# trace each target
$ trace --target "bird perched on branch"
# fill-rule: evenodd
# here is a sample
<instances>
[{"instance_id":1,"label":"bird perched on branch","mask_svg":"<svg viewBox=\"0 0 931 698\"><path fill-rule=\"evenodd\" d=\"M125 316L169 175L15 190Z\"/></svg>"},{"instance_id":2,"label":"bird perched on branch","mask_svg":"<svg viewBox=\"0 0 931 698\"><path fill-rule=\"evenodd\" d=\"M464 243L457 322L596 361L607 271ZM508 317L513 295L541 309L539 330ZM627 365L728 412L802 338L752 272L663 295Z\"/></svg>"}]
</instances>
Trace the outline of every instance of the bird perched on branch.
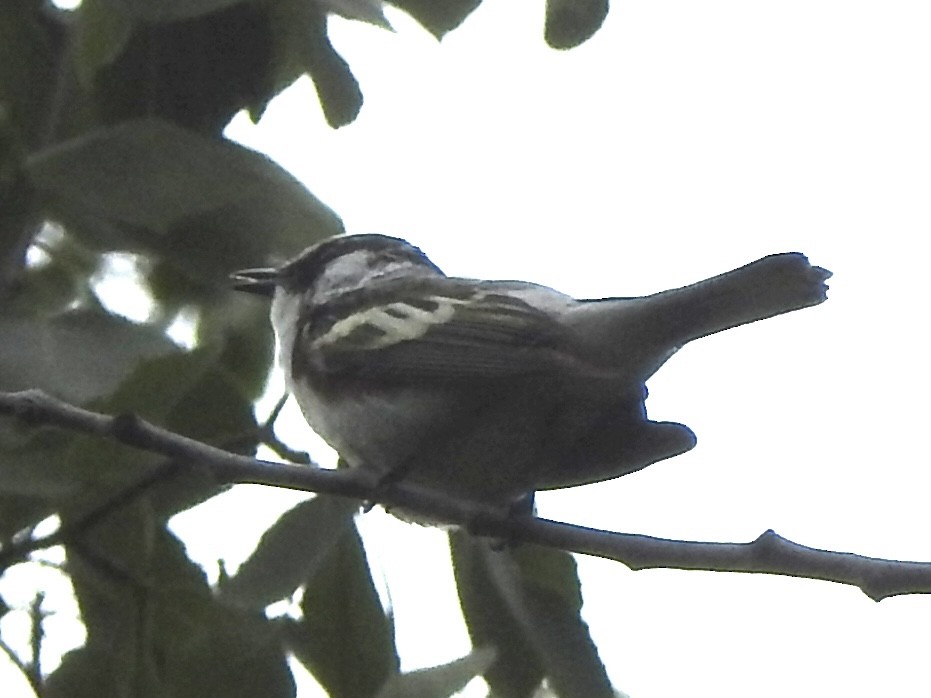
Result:
<instances>
[{"instance_id":1,"label":"bird perched on branch","mask_svg":"<svg viewBox=\"0 0 931 698\"><path fill-rule=\"evenodd\" d=\"M647 419L645 382L681 346L703 336L824 302L830 273L798 253L775 254L695 284L642 297L578 300L544 286L522 281L493 281L448 277L416 247L398 238L368 234L331 238L309 248L280 267L243 270L232 275L237 289L272 296L271 319L287 384L310 426L351 466L372 469L387 481L401 477L460 498L508 507L537 490L567 487L615 478L685 452L695 445L695 435L684 425Z\"/></svg>"}]
</instances>

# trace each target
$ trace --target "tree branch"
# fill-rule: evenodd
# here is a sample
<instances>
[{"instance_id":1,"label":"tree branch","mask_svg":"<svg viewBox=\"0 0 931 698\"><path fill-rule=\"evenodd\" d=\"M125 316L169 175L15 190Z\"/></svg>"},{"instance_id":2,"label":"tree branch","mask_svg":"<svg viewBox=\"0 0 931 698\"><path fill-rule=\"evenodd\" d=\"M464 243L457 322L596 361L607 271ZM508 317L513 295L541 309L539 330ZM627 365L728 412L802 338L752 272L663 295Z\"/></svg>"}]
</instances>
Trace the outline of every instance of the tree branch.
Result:
<instances>
[{"instance_id":1,"label":"tree branch","mask_svg":"<svg viewBox=\"0 0 931 698\"><path fill-rule=\"evenodd\" d=\"M19 657L7 643L0 639L0 651L6 654L9 660L23 675L37 697L41 695L42 685L38 682L28 666Z\"/></svg>"},{"instance_id":2,"label":"tree branch","mask_svg":"<svg viewBox=\"0 0 931 698\"><path fill-rule=\"evenodd\" d=\"M774 574L823 580L856 586L875 601L900 594L931 593L931 562L903 562L816 549L800 545L769 531L750 543L715 543L669 540L642 535L604 531L527 516L515 516L502 510L477 503L456 500L413 483L403 482L380 488L377 475L361 469L332 470L264 461L233 454L160 428L129 414L110 416L70 405L36 390L13 393L0 393L0 412L34 425L45 424L104 437L210 470L217 479L231 483L254 483L382 502L386 506L408 509L436 520L461 525L478 534L531 543L617 560L632 569L662 568ZM32 541L30 549L41 547Z\"/></svg>"}]
</instances>

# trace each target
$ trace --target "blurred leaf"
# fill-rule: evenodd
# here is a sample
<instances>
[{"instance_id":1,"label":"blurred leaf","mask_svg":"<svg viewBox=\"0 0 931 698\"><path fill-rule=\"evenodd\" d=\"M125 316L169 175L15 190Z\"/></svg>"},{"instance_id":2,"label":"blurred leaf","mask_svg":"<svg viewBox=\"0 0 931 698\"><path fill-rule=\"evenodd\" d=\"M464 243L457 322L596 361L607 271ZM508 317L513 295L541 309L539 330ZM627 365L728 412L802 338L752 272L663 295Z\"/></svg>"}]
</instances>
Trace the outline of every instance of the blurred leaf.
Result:
<instances>
[{"instance_id":1,"label":"blurred leaf","mask_svg":"<svg viewBox=\"0 0 931 698\"><path fill-rule=\"evenodd\" d=\"M571 614L578 614L582 607L582 598L576 563L572 555L562 550L532 545L520 545L510 550L509 554L517 563L517 568L520 574L522 583L526 586L531 586L542 595L559 597L559 605Z\"/></svg>"},{"instance_id":2,"label":"blurred leaf","mask_svg":"<svg viewBox=\"0 0 931 698\"><path fill-rule=\"evenodd\" d=\"M59 23L60 13L51 10L45 3L38 0L4 0L0 5L0 102L6 118L12 122L20 144L33 146L47 135L52 96L55 89L59 59L64 47L64 30Z\"/></svg>"},{"instance_id":3,"label":"blurred leaf","mask_svg":"<svg viewBox=\"0 0 931 698\"><path fill-rule=\"evenodd\" d=\"M160 0L156 3L149 0L104 0L111 8L137 20L152 22L163 22L194 18L227 8L240 3L245 0Z\"/></svg>"},{"instance_id":4,"label":"blurred leaf","mask_svg":"<svg viewBox=\"0 0 931 698\"><path fill-rule=\"evenodd\" d=\"M558 49L568 49L577 46L590 38L602 25L607 15L609 7L609 0L547 0L545 27L544 33L546 42L552 47Z\"/></svg>"},{"instance_id":5,"label":"blurred leaf","mask_svg":"<svg viewBox=\"0 0 931 698\"><path fill-rule=\"evenodd\" d=\"M86 647L66 656L60 668L48 678L47 693L54 698L77 695L130 695L146 698L157 695L158 684L154 656L151 646L153 637L152 614L157 605L157 592L154 575L178 576L173 568L177 562L166 548L165 531L160 536L147 502L137 500L121 509L87 532L81 540L66 543L69 572L87 634ZM190 567L189 585L204 584L202 574Z\"/></svg>"},{"instance_id":6,"label":"blurred leaf","mask_svg":"<svg viewBox=\"0 0 931 698\"><path fill-rule=\"evenodd\" d=\"M319 4L335 14L348 19L366 22L382 28L391 30L391 26L384 14L384 0L316 0Z\"/></svg>"},{"instance_id":7,"label":"blurred leaf","mask_svg":"<svg viewBox=\"0 0 931 698\"><path fill-rule=\"evenodd\" d=\"M46 264L23 268L15 283L15 287L4 297L5 312L0 314L0 319L5 315L31 316L36 315L35 322L42 322L42 318L66 313L75 302L85 304L91 296L89 281L89 275L80 273L54 255Z\"/></svg>"},{"instance_id":8,"label":"blurred leaf","mask_svg":"<svg viewBox=\"0 0 931 698\"><path fill-rule=\"evenodd\" d=\"M64 459L72 439L68 432L52 428L35 430L28 428L19 429L13 425L0 422L0 492L25 497L52 500L67 496L76 491L77 485L68 475L67 469L54 467Z\"/></svg>"},{"instance_id":9,"label":"blurred leaf","mask_svg":"<svg viewBox=\"0 0 931 698\"><path fill-rule=\"evenodd\" d=\"M146 698L146 693L129 693L129 687L123 679L123 666L106 643L101 642L84 646L65 654L60 665L44 682L43 698L100 698L104 696L132 695L136 698Z\"/></svg>"},{"instance_id":10,"label":"blurred leaf","mask_svg":"<svg viewBox=\"0 0 931 698\"><path fill-rule=\"evenodd\" d=\"M325 9L317 3L306 0L280 0L271 7L272 34L276 37L273 56L277 84L283 87L305 72L313 79L324 114L330 126L337 128L353 121L361 109L363 98L359 85L346 62L334 49L327 35L327 17Z\"/></svg>"},{"instance_id":11,"label":"blurred leaf","mask_svg":"<svg viewBox=\"0 0 931 698\"><path fill-rule=\"evenodd\" d=\"M289 698L295 696L296 689L276 627L261 614L223 607L210 597L190 596L189 603L173 606L174 616L179 622L177 626L165 625L159 628L159 637L166 646L174 641L174 646L167 650L168 658L161 695L176 698L201 698L205 696L221 696L225 698ZM192 627L191 618L197 619L197 628Z\"/></svg>"},{"instance_id":12,"label":"blurred leaf","mask_svg":"<svg viewBox=\"0 0 931 698\"><path fill-rule=\"evenodd\" d=\"M483 674L495 696L499 698L525 698L533 694L545 676L544 666L538 654L527 639L524 630L514 617L488 569L490 552L485 541L458 530L450 533L449 538L455 578L463 614L473 646L495 648L497 660Z\"/></svg>"},{"instance_id":13,"label":"blurred leaf","mask_svg":"<svg viewBox=\"0 0 931 698\"><path fill-rule=\"evenodd\" d=\"M135 121L103 129L40 152L30 159L27 169L35 187L59 213L66 224L73 215L86 235L88 215L116 225L122 230L120 238L96 240L102 246L156 253L203 282L225 283L229 271L262 262L270 248L288 256L299 251L312 242L343 231L339 218L290 175L261 154L233 144L208 140L163 121L154 119Z\"/></svg>"},{"instance_id":14,"label":"blurred leaf","mask_svg":"<svg viewBox=\"0 0 931 698\"><path fill-rule=\"evenodd\" d=\"M40 388L66 401L82 404L111 393L142 359L178 353L178 348L158 330L97 310L78 310L42 318L21 314L16 315L0 313L0 389L11 391L33 388Z\"/></svg>"},{"instance_id":15,"label":"blurred leaf","mask_svg":"<svg viewBox=\"0 0 931 698\"><path fill-rule=\"evenodd\" d=\"M461 24L467 16L479 6L482 0L390 0L392 4L408 13L437 38L441 39L444 35Z\"/></svg>"},{"instance_id":16,"label":"blurred leaf","mask_svg":"<svg viewBox=\"0 0 931 698\"><path fill-rule=\"evenodd\" d=\"M202 349L186 353L163 357L140 363L135 370L106 401L99 404L101 410L111 414L134 413L170 430L201 441L245 453L254 453L256 425L250 400L239 392L225 374L216 368L216 355ZM70 508L80 511L97 506L101 500L113 497L115 487L124 487L150 475L160 475L151 468L159 466L162 477L147 492L160 520L216 494L222 486L211 473L187 462L172 463L160 456L111 442L81 437L77 439L68 461L73 479L98 486L86 488L87 497L69 503Z\"/></svg>"},{"instance_id":17,"label":"blurred leaf","mask_svg":"<svg viewBox=\"0 0 931 698\"><path fill-rule=\"evenodd\" d=\"M67 456L72 442L72 435L62 430L48 428L44 429L22 428L10 423L0 423L0 542L9 541L14 534L54 513L57 503L79 492L80 483L74 481L72 470L68 466Z\"/></svg>"},{"instance_id":18,"label":"blurred leaf","mask_svg":"<svg viewBox=\"0 0 931 698\"><path fill-rule=\"evenodd\" d=\"M75 39L73 57L75 71L82 84L86 87L90 87L97 72L102 67L111 64L119 55L124 48L132 33L132 23L127 15L113 7L111 0L82 0L81 5L74 14Z\"/></svg>"},{"instance_id":19,"label":"blurred leaf","mask_svg":"<svg viewBox=\"0 0 931 698\"><path fill-rule=\"evenodd\" d=\"M72 579L88 635L87 646L67 655L60 668L48 678L49 696L115 696L192 698L209 695L249 698L253 696L294 696L294 685L276 631L261 614L247 613L222 606L212 597L201 570L188 559L180 542L162 526L155 526L144 502L136 502L88 532L84 538L66 545Z\"/></svg>"},{"instance_id":20,"label":"blurred leaf","mask_svg":"<svg viewBox=\"0 0 931 698\"><path fill-rule=\"evenodd\" d=\"M494 578L515 617L524 629L544 663L549 684L557 695L565 697L578 696L614 698L615 693L585 623L580 616L582 601L575 559L565 551L531 545L524 545L513 551L513 556L493 554L490 566Z\"/></svg>"},{"instance_id":21,"label":"blurred leaf","mask_svg":"<svg viewBox=\"0 0 931 698\"><path fill-rule=\"evenodd\" d=\"M105 123L114 124L144 117L157 117L214 138L219 137L233 115L245 107L270 101L274 87L270 61L273 41L264 2L218 3L227 5L207 14L200 14L205 4L196 2L122 2L123 10L112 9L122 0L101 0L111 5L92 14L86 21L100 23L99 12L122 13L128 21L136 19L128 36L120 36L125 27L101 27L102 45L86 64L78 64L84 76L93 75L93 96L99 117ZM154 22L124 13L128 3L133 11L159 15L196 14L172 21ZM115 23L112 17L104 22Z\"/></svg>"},{"instance_id":22,"label":"blurred leaf","mask_svg":"<svg viewBox=\"0 0 931 698\"><path fill-rule=\"evenodd\" d=\"M205 313L207 317L200 323L198 341L208 346L215 340L222 343L218 363L243 394L251 400L257 399L265 389L268 374L273 362L275 346L274 336L269 321L267 305L244 299L235 299L240 302L230 300L206 308Z\"/></svg>"},{"instance_id":23,"label":"blurred leaf","mask_svg":"<svg viewBox=\"0 0 931 698\"><path fill-rule=\"evenodd\" d=\"M495 651L489 648L475 650L468 655L447 664L416 671L391 676L379 692L376 698L407 698L414 696L421 698L448 698L464 688L472 679L484 673L495 660Z\"/></svg>"},{"instance_id":24,"label":"blurred leaf","mask_svg":"<svg viewBox=\"0 0 931 698\"><path fill-rule=\"evenodd\" d=\"M257 428L251 400L240 392L224 371L217 368L217 356L204 350L195 350L181 357L167 357L157 362L150 362L145 368L146 376L139 376L140 383L159 380L160 375L164 381L179 381L179 372L184 378L178 398L171 404L170 398L166 402L166 409L160 423L170 430L198 440L242 453L254 453L254 443L250 442L239 448L234 448L232 442L244 435L251 435ZM116 395L136 389L134 382L122 387Z\"/></svg>"},{"instance_id":25,"label":"blurred leaf","mask_svg":"<svg viewBox=\"0 0 931 698\"><path fill-rule=\"evenodd\" d=\"M499 661L485 676L493 690L504 696L527 695L527 687L517 685L512 675L521 665L512 662L527 660L521 654L532 653L556 695L566 698L577 696L614 698L614 692L586 625L580 617L581 597L575 562L571 555L563 551L531 545L499 551L493 551L487 542L456 531L451 537L454 565L465 617L473 643L489 644L499 649ZM488 615L488 608L477 604L478 600L491 601L490 607L503 607L506 615L498 617L497 623L507 626L503 632ZM520 635L521 649L500 643L514 641L514 635Z\"/></svg>"},{"instance_id":26,"label":"blurred leaf","mask_svg":"<svg viewBox=\"0 0 931 698\"><path fill-rule=\"evenodd\" d=\"M6 304L9 298L23 283L26 254L29 245L41 226L42 214L37 199L31 187L19 171L20 165L17 144L11 143L12 135L7 131L3 116L4 106L0 100L0 296Z\"/></svg>"},{"instance_id":27,"label":"blurred leaf","mask_svg":"<svg viewBox=\"0 0 931 698\"><path fill-rule=\"evenodd\" d=\"M10 541L13 535L49 516L54 510L53 506L44 498L15 495L0 491L0 545L6 546Z\"/></svg>"},{"instance_id":28,"label":"blurred leaf","mask_svg":"<svg viewBox=\"0 0 931 698\"><path fill-rule=\"evenodd\" d=\"M342 535L324 563L307 582L302 602L303 620L287 625L288 646L291 650L325 688L331 698L368 698L374 696L390 675L397 672L399 662L395 645L392 619L385 614L373 584L361 540L353 525Z\"/></svg>"},{"instance_id":29,"label":"blurred leaf","mask_svg":"<svg viewBox=\"0 0 931 698\"><path fill-rule=\"evenodd\" d=\"M352 500L318 495L314 498L302 502L283 514L274 525L265 531L256 548L234 576L220 587L220 599L255 610L261 610L273 602L289 597L309 579L313 579L322 565L332 562L333 551L347 533L359 504Z\"/></svg>"}]
</instances>

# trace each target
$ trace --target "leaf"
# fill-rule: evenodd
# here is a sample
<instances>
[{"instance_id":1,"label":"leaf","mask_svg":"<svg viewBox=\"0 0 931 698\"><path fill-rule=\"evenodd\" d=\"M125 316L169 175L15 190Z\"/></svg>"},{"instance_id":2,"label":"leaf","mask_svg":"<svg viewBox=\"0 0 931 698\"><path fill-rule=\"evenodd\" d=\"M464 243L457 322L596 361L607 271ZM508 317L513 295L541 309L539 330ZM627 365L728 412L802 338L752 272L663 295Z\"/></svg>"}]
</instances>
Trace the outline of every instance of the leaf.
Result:
<instances>
[{"instance_id":1,"label":"leaf","mask_svg":"<svg viewBox=\"0 0 931 698\"><path fill-rule=\"evenodd\" d=\"M469 681L485 672L495 660L495 651L489 648L475 649L468 655L447 664L429 668L391 676L379 692L376 698L407 698L414 695L420 698L448 698L464 688Z\"/></svg>"},{"instance_id":2,"label":"leaf","mask_svg":"<svg viewBox=\"0 0 931 698\"><path fill-rule=\"evenodd\" d=\"M221 599L250 609L261 610L273 602L289 597L306 581L313 578L321 566L331 561L334 548L339 545L352 523L352 517L359 504L352 500L323 496L318 497L302 502L283 514L262 536L256 548L234 576L222 584L219 591Z\"/></svg>"},{"instance_id":3,"label":"leaf","mask_svg":"<svg viewBox=\"0 0 931 698\"><path fill-rule=\"evenodd\" d=\"M73 495L79 486L69 478L67 473L54 466L65 458L72 441L71 435L61 430L53 429L34 430L27 428L18 429L13 425L0 422L0 492L10 495L49 501Z\"/></svg>"},{"instance_id":4,"label":"leaf","mask_svg":"<svg viewBox=\"0 0 931 698\"><path fill-rule=\"evenodd\" d=\"M547 0L545 27L544 33L546 42L554 49L568 49L577 46L590 38L603 24L609 8L609 0Z\"/></svg>"},{"instance_id":5,"label":"leaf","mask_svg":"<svg viewBox=\"0 0 931 698\"><path fill-rule=\"evenodd\" d=\"M203 14L161 22L153 22L138 18L118 55L108 62L97 66L90 94L98 122L113 124L141 118L160 118L213 138L219 138L232 117L244 107L267 103L273 96L273 78L270 72L270 57L275 40L270 34L267 2L243 1ZM154 12L161 12L166 3L146 3ZM197 13L197 3L186 3ZM173 8L182 8L181 3L173 2Z\"/></svg>"},{"instance_id":6,"label":"leaf","mask_svg":"<svg viewBox=\"0 0 931 698\"><path fill-rule=\"evenodd\" d=\"M361 109L363 97L357 81L346 62L334 49L327 34L327 18L325 9L316 3L305 0L279 0L271 9L272 32L277 38L273 60L276 66L275 73L279 82L289 83L305 71L313 79L323 111L329 125L336 129L353 121Z\"/></svg>"},{"instance_id":7,"label":"leaf","mask_svg":"<svg viewBox=\"0 0 931 698\"><path fill-rule=\"evenodd\" d=\"M366 22L385 29L392 30L391 26L384 14L384 0L317 0L318 3L331 12L348 19Z\"/></svg>"},{"instance_id":8,"label":"leaf","mask_svg":"<svg viewBox=\"0 0 931 698\"><path fill-rule=\"evenodd\" d=\"M581 595L574 559L567 552L531 545L499 551L492 550L487 541L468 537L460 531L451 535L454 568L467 624L474 643L489 644L499 650L499 661L485 676L494 691L504 696L528 695L527 684L518 685L512 674L522 667L527 654L533 655L554 693L565 698L577 696L613 698L614 692L586 625L580 617ZM502 628L496 627L488 612L488 607L505 609L497 621ZM480 599L486 602L485 607L476 602ZM525 672L525 682L532 674Z\"/></svg>"},{"instance_id":9,"label":"leaf","mask_svg":"<svg viewBox=\"0 0 931 698\"><path fill-rule=\"evenodd\" d=\"M3 491L0 495L0 541L5 547L15 534L47 517L54 511L53 507L45 498L15 495Z\"/></svg>"},{"instance_id":10,"label":"leaf","mask_svg":"<svg viewBox=\"0 0 931 698\"><path fill-rule=\"evenodd\" d=\"M155 698L158 688L155 622L160 612L159 587L161 581L170 581L176 591L184 589L207 594L203 572L187 559L179 542L166 530L155 525L151 509L144 500L135 500L92 527L82 536L72 539L65 547L68 558L68 568L87 634L86 647L66 656L61 667L48 678L48 694L54 698L75 695L129 695Z\"/></svg>"},{"instance_id":11,"label":"leaf","mask_svg":"<svg viewBox=\"0 0 931 698\"><path fill-rule=\"evenodd\" d=\"M235 292L228 292L222 296L204 302L198 325L197 341L199 346L214 348L218 352L217 363L243 395L254 401L263 394L274 358L275 342L269 319L269 309L268 304Z\"/></svg>"},{"instance_id":12,"label":"leaf","mask_svg":"<svg viewBox=\"0 0 931 698\"><path fill-rule=\"evenodd\" d=\"M117 684L116 665L116 658L110 647L102 643L93 643L64 654L60 666L45 680L43 698L99 698L103 696L129 695L126 688Z\"/></svg>"},{"instance_id":13,"label":"leaf","mask_svg":"<svg viewBox=\"0 0 931 698\"><path fill-rule=\"evenodd\" d=\"M217 366L216 354L199 349L187 353L159 358L141 363L116 391L97 406L109 414L133 413L180 434L208 443L245 453L254 451L257 427L250 401ZM162 457L109 441L80 437L76 442L68 462L73 479L88 483L84 496L68 502L68 509L79 511L97 506L100 501L112 497L116 489L135 483L148 476L159 477L148 488L147 493L160 520L202 501L218 492L221 486L210 473L189 462L172 462Z\"/></svg>"},{"instance_id":14,"label":"leaf","mask_svg":"<svg viewBox=\"0 0 931 698\"><path fill-rule=\"evenodd\" d=\"M255 264L265 258L269 248L290 256L314 241L342 232L342 224L336 215L312 195L287 172L262 155L232 143L212 141L158 119L143 119L101 129L41 151L29 158L26 171L36 189L68 224L72 216L84 236L107 228L87 224L95 218L116 227L115 232L89 242L105 248L145 251L164 257L202 281L225 285L229 271Z\"/></svg>"},{"instance_id":15,"label":"leaf","mask_svg":"<svg viewBox=\"0 0 931 698\"><path fill-rule=\"evenodd\" d=\"M177 649L169 649L166 673L162 695L169 695L173 698L201 698L205 696L222 696L226 698L289 698L295 696L296 688L276 627L260 613L252 613L220 606L215 600L197 596L190 600L201 608L179 607L198 618L200 624L191 641L176 642L185 629L183 623L177 627L160 629L160 639L167 644L174 638Z\"/></svg>"},{"instance_id":16,"label":"leaf","mask_svg":"<svg viewBox=\"0 0 931 698\"><path fill-rule=\"evenodd\" d=\"M580 617L581 595L575 560L565 551L526 544L514 551L512 556L491 553L490 568L494 579L512 612L543 661L549 684L560 697L578 696L614 698L615 693L589 633L587 625Z\"/></svg>"},{"instance_id":17,"label":"leaf","mask_svg":"<svg viewBox=\"0 0 931 698\"><path fill-rule=\"evenodd\" d=\"M45 318L24 314L0 314L0 389L11 391L33 388L43 389L68 402L82 404L112 393L140 360L177 353L178 349L159 329L138 324L96 309L65 312Z\"/></svg>"},{"instance_id":18,"label":"leaf","mask_svg":"<svg viewBox=\"0 0 931 698\"><path fill-rule=\"evenodd\" d=\"M86 647L67 655L60 668L48 678L50 696L112 696L194 698L205 695L291 697L296 692L277 632L262 615L229 608L217 602L206 583L202 570L187 558L182 544L163 526L157 526L144 502L136 501L91 530L79 541L72 541L66 547L72 579L88 635Z\"/></svg>"},{"instance_id":19,"label":"leaf","mask_svg":"<svg viewBox=\"0 0 931 698\"><path fill-rule=\"evenodd\" d=\"M386 615L374 586L358 532L354 526L348 529L331 552L327 560L307 582L301 606L303 617L301 621L289 624L287 635L290 649L318 680L332 698L368 698L374 696L390 675L397 672L399 661L395 647L393 626L390 616Z\"/></svg>"},{"instance_id":20,"label":"leaf","mask_svg":"<svg viewBox=\"0 0 931 698\"><path fill-rule=\"evenodd\" d=\"M6 127L2 122L9 119L21 147L38 142L45 137L48 126L48 112L57 84L55 69L65 45L65 35L54 12L34 0L4 0L0 5L0 105L0 128Z\"/></svg>"},{"instance_id":21,"label":"leaf","mask_svg":"<svg viewBox=\"0 0 931 698\"><path fill-rule=\"evenodd\" d=\"M483 674L495 696L502 698L527 698L540 685L545 675L543 662L526 637L523 627L515 619L489 571L487 543L461 531L454 531L449 536L454 573L463 614L473 646L495 648L497 655L495 663Z\"/></svg>"},{"instance_id":22,"label":"leaf","mask_svg":"<svg viewBox=\"0 0 931 698\"><path fill-rule=\"evenodd\" d=\"M72 434L56 429L41 429L19 428L12 424L0 423L0 541L8 541L17 533L54 513L58 502L65 501L79 491L80 483L74 481L72 471L67 465L67 455L72 442Z\"/></svg>"},{"instance_id":23,"label":"leaf","mask_svg":"<svg viewBox=\"0 0 931 698\"><path fill-rule=\"evenodd\" d=\"M81 83L86 87L92 86L93 79L100 68L113 63L125 47L132 33L132 23L126 14L113 8L110 0L83 0L74 17L74 50L73 59L76 73Z\"/></svg>"},{"instance_id":24,"label":"leaf","mask_svg":"<svg viewBox=\"0 0 931 698\"><path fill-rule=\"evenodd\" d=\"M245 0L159 0L155 2L148 0L106 0L112 11L120 12L139 21L154 22L167 22L197 17L228 8L243 2Z\"/></svg>"},{"instance_id":25,"label":"leaf","mask_svg":"<svg viewBox=\"0 0 931 698\"><path fill-rule=\"evenodd\" d=\"M407 12L438 39L442 39L444 35L461 24L467 16L479 6L482 0L392 0L391 4Z\"/></svg>"}]
</instances>

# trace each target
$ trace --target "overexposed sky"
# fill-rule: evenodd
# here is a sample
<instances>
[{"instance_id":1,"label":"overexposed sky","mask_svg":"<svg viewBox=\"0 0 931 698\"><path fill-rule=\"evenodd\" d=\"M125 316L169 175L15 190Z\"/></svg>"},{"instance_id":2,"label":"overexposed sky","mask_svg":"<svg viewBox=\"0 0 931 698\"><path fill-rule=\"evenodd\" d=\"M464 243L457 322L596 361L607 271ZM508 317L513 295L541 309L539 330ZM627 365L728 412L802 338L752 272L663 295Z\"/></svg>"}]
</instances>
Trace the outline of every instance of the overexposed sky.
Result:
<instances>
[{"instance_id":1,"label":"overexposed sky","mask_svg":"<svg viewBox=\"0 0 931 698\"><path fill-rule=\"evenodd\" d=\"M439 44L404 14L388 8L395 33L334 17L330 36L361 82L366 101L358 121L335 132L326 127L310 81L301 80L271 105L258 127L238 116L228 135L271 155L341 215L349 232L381 232L409 238L452 275L533 280L581 297L643 294L695 281L775 252L798 250L834 272L827 304L707 338L683 349L650 381L649 416L688 423L700 440L694 451L619 480L539 496L541 516L608 529L695 540L749 541L768 528L805 545L889 558L931 561L931 6L921 0L627 0L613 3L605 27L578 50L555 52L542 42L543 1L489 0ZM635 698L833 696L931 697L931 597L894 598L876 604L854 588L782 577L670 571L631 572L620 564L579 556L587 620L615 685ZM405 669L442 663L468 651L441 532L403 524L376 511L360 518L371 560L391 589ZM240 561L275 515L271 504L292 500L295 494L240 487L234 494L174 521L196 559ZM288 438L305 445L292 409Z\"/></svg>"}]
</instances>

